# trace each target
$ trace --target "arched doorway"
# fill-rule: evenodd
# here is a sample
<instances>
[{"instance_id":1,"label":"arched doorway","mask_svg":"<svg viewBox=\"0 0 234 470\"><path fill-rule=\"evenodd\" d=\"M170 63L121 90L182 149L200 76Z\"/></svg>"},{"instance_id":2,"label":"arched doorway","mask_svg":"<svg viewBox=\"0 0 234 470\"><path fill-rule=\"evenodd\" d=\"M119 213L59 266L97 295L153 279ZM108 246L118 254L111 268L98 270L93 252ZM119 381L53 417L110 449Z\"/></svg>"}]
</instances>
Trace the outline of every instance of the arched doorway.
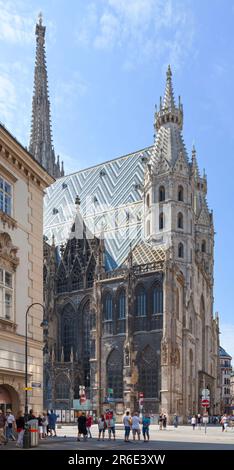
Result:
<instances>
[{"instance_id":1,"label":"arched doorway","mask_svg":"<svg viewBox=\"0 0 234 470\"><path fill-rule=\"evenodd\" d=\"M12 410L14 412L12 413L17 413L19 410L19 403L20 403L18 394L15 389L11 386L6 384L2 385L0 385L0 407L5 413L8 408Z\"/></svg>"}]
</instances>

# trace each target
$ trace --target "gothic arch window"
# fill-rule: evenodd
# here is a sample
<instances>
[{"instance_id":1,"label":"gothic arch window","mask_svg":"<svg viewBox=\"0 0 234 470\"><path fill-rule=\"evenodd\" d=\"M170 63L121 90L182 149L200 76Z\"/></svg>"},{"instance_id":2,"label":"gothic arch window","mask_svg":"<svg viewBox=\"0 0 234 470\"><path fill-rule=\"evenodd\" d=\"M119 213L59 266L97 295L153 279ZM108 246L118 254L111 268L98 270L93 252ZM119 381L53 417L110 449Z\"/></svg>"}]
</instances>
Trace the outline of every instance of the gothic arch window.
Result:
<instances>
[{"instance_id":1,"label":"gothic arch window","mask_svg":"<svg viewBox=\"0 0 234 470\"><path fill-rule=\"evenodd\" d=\"M109 292L104 295L103 304L103 321L104 333L108 334L112 334L113 330L113 297L111 293Z\"/></svg>"},{"instance_id":2,"label":"gothic arch window","mask_svg":"<svg viewBox=\"0 0 234 470\"><path fill-rule=\"evenodd\" d=\"M200 307L201 326L202 330L201 331L201 342L202 360L202 370L205 371L206 357L205 350L206 352L206 331L205 312L205 304L203 295L201 296Z\"/></svg>"},{"instance_id":3,"label":"gothic arch window","mask_svg":"<svg viewBox=\"0 0 234 470\"><path fill-rule=\"evenodd\" d=\"M87 287L89 288L93 287L94 280L95 266L95 261L92 255L91 261L90 261L87 273Z\"/></svg>"},{"instance_id":4,"label":"gothic arch window","mask_svg":"<svg viewBox=\"0 0 234 470\"><path fill-rule=\"evenodd\" d=\"M178 186L178 201L179 201L183 202L184 200L184 190L182 185Z\"/></svg>"},{"instance_id":5,"label":"gothic arch window","mask_svg":"<svg viewBox=\"0 0 234 470\"><path fill-rule=\"evenodd\" d=\"M153 314L158 314L163 313L163 291L162 284L160 283L156 283L153 287L152 295L153 297L153 303L152 301L153 307Z\"/></svg>"},{"instance_id":6,"label":"gothic arch window","mask_svg":"<svg viewBox=\"0 0 234 470\"><path fill-rule=\"evenodd\" d=\"M61 374L56 378L55 385L55 395L56 395L55 399L69 399L70 397L70 382L66 375L65 374Z\"/></svg>"},{"instance_id":7,"label":"gothic arch window","mask_svg":"<svg viewBox=\"0 0 234 470\"><path fill-rule=\"evenodd\" d=\"M112 320L113 312L113 302L112 295L111 293L107 293L104 299L104 319L105 321L109 321Z\"/></svg>"},{"instance_id":8,"label":"gothic arch window","mask_svg":"<svg viewBox=\"0 0 234 470\"><path fill-rule=\"evenodd\" d=\"M164 227L164 215L162 211L159 215L159 230L162 230Z\"/></svg>"},{"instance_id":9,"label":"gothic arch window","mask_svg":"<svg viewBox=\"0 0 234 470\"><path fill-rule=\"evenodd\" d=\"M182 242L180 242L178 246L178 257L180 258L184 258L184 246Z\"/></svg>"},{"instance_id":10,"label":"gothic arch window","mask_svg":"<svg viewBox=\"0 0 234 470\"><path fill-rule=\"evenodd\" d=\"M142 286L136 288L136 316L138 317L142 317L146 316L146 292L144 287Z\"/></svg>"},{"instance_id":11,"label":"gothic arch window","mask_svg":"<svg viewBox=\"0 0 234 470\"><path fill-rule=\"evenodd\" d=\"M150 234L150 220L147 220L146 229L146 236L149 236Z\"/></svg>"},{"instance_id":12,"label":"gothic arch window","mask_svg":"<svg viewBox=\"0 0 234 470\"><path fill-rule=\"evenodd\" d=\"M82 347L83 356L84 378L84 385L88 387L89 387L90 367L90 356L91 338L90 333L91 325L90 321L91 323L90 306L91 308L90 300L88 300L85 304L82 311L82 320L83 324L82 333L82 340L83 342Z\"/></svg>"},{"instance_id":13,"label":"gothic arch window","mask_svg":"<svg viewBox=\"0 0 234 470\"><path fill-rule=\"evenodd\" d=\"M64 267L62 263L59 268L57 279L57 292L60 293L67 292L68 288L68 284L67 279L66 272Z\"/></svg>"},{"instance_id":14,"label":"gothic arch window","mask_svg":"<svg viewBox=\"0 0 234 470\"><path fill-rule=\"evenodd\" d=\"M118 349L117 348L113 350L112 350L107 359L106 366L107 384L107 388L109 388L113 389L113 398L119 398L121 401L123 398L123 359L122 355Z\"/></svg>"},{"instance_id":15,"label":"gothic arch window","mask_svg":"<svg viewBox=\"0 0 234 470\"><path fill-rule=\"evenodd\" d=\"M165 201L165 188L164 186L160 186L159 191L159 202L161 202Z\"/></svg>"},{"instance_id":16,"label":"gothic arch window","mask_svg":"<svg viewBox=\"0 0 234 470\"><path fill-rule=\"evenodd\" d=\"M203 239L201 247L201 251L204 253L206 253L206 241L204 240Z\"/></svg>"},{"instance_id":17,"label":"gothic arch window","mask_svg":"<svg viewBox=\"0 0 234 470\"><path fill-rule=\"evenodd\" d=\"M159 392L158 389L159 384L158 377L159 370L157 357L155 351L148 345L142 352L139 356L137 362L139 378L138 381L138 389L143 393L145 398L156 398Z\"/></svg>"},{"instance_id":18,"label":"gothic arch window","mask_svg":"<svg viewBox=\"0 0 234 470\"><path fill-rule=\"evenodd\" d=\"M44 263L43 270L43 283L46 284L47 278L47 268L45 264Z\"/></svg>"},{"instance_id":19,"label":"gothic arch window","mask_svg":"<svg viewBox=\"0 0 234 470\"><path fill-rule=\"evenodd\" d=\"M83 277L80 265L78 261L79 260L76 260L73 267L71 275L71 287L72 291L77 290L79 290L83 288Z\"/></svg>"},{"instance_id":20,"label":"gothic arch window","mask_svg":"<svg viewBox=\"0 0 234 470\"><path fill-rule=\"evenodd\" d=\"M117 333L124 333L125 331L125 326L126 320L125 322L126 316L126 293L124 288L121 288L121 289L118 294L117 299Z\"/></svg>"},{"instance_id":21,"label":"gothic arch window","mask_svg":"<svg viewBox=\"0 0 234 470\"><path fill-rule=\"evenodd\" d=\"M179 319L180 317L180 301L179 294L179 290L177 287L176 292L176 318ZM183 326L185 326L184 324Z\"/></svg>"},{"instance_id":22,"label":"gothic arch window","mask_svg":"<svg viewBox=\"0 0 234 470\"><path fill-rule=\"evenodd\" d=\"M179 211L177 218L177 227L181 229L183 229L183 214L180 212Z\"/></svg>"},{"instance_id":23,"label":"gothic arch window","mask_svg":"<svg viewBox=\"0 0 234 470\"><path fill-rule=\"evenodd\" d=\"M124 288L123 290L122 288L118 296L118 319L125 319L126 315L126 296Z\"/></svg>"},{"instance_id":24,"label":"gothic arch window","mask_svg":"<svg viewBox=\"0 0 234 470\"><path fill-rule=\"evenodd\" d=\"M62 343L64 354L64 359L65 363L70 361L70 356L72 348L73 348L73 354L74 352L74 345L75 341L74 332L74 310L71 304L67 304L64 308L62 313L61 330L62 338Z\"/></svg>"}]
</instances>

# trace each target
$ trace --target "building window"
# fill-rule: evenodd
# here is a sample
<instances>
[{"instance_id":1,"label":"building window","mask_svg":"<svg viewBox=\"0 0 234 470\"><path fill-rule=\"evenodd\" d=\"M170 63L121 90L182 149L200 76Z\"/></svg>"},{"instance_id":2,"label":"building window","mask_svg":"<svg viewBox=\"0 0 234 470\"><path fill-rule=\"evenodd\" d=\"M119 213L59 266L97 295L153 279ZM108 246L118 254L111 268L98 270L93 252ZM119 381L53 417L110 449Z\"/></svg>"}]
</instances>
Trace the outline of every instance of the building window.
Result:
<instances>
[{"instance_id":1,"label":"building window","mask_svg":"<svg viewBox=\"0 0 234 470\"><path fill-rule=\"evenodd\" d=\"M155 353L153 349L148 345L142 352L139 357L138 364L139 377L138 390L144 393L144 398L154 398L158 397L158 376L159 370L157 358Z\"/></svg>"},{"instance_id":2,"label":"building window","mask_svg":"<svg viewBox=\"0 0 234 470\"><path fill-rule=\"evenodd\" d=\"M165 188L164 186L160 186L159 191L159 202L161 202L165 201Z\"/></svg>"},{"instance_id":3,"label":"building window","mask_svg":"<svg viewBox=\"0 0 234 470\"><path fill-rule=\"evenodd\" d=\"M123 398L123 360L122 356L117 348L116 348L109 354L106 365L107 373L107 389L112 389L113 390L112 397L115 398L119 398L121 401ZM107 391L108 394L108 390Z\"/></svg>"},{"instance_id":4,"label":"building window","mask_svg":"<svg viewBox=\"0 0 234 470\"><path fill-rule=\"evenodd\" d=\"M183 186L179 186L178 189L178 201L184 201L184 191Z\"/></svg>"},{"instance_id":5,"label":"building window","mask_svg":"<svg viewBox=\"0 0 234 470\"><path fill-rule=\"evenodd\" d=\"M125 292L126 291L122 290L121 291L118 298L118 318L121 319L125 319L126 313L126 299Z\"/></svg>"},{"instance_id":6,"label":"building window","mask_svg":"<svg viewBox=\"0 0 234 470\"><path fill-rule=\"evenodd\" d=\"M179 243L178 248L178 257L180 258L184 258L184 247L183 243Z\"/></svg>"},{"instance_id":7,"label":"building window","mask_svg":"<svg viewBox=\"0 0 234 470\"><path fill-rule=\"evenodd\" d=\"M10 216L12 215L12 186L5 180L1 177L0 178L0 210L4 212Z\"/></svg>"},{"instance_id":8,"label":"building window","mask_svg":"<svg viewBox=\"0 0 234 470\"><path fill-rule=\"evenodd\" d=\"M177 227L181 229L183 229L183 215L180 211L178 214L177 221Z\"/></svg>"},{"instance_id":9,"label":"building window","mask_svg":"<svg viewBox=\"0 0 234 470\"><path fill-rule=\"evenodd\" d=\"M11 321L13 314L13 274L0 268L0 318L4 318Z\"/></svg>"},{"instance_id":10,"label":"building window","mask_svg":"<svg viewBox=\"0 0 234 470\"><path fill-rule=\"evenodd\" d=\"M62 263L59 268L57 280L57 292L60 293L67 292L68 288L68 284L66 274L65 268L64 267Z\"/></svg>"},{"instance_id":11,"label":"building window","mask_svg":"<svg viewBox=\"0 0 234 470\"><path fill-rule=\"evenodd\" d=\"M158 283L153 287L153 314L158 314L163 313L163 292L162 285Z\"/></svg>"},{"instance_id":12,"label":"building window","mask_svg":"<svg viewBox=\"0 0 234 470\"><path fill-rule=\"evenodd\" d=\"M64 375L60 375L56 380L55 387L56 399L69 399L70 391L70 385L68 380L66 376L63 374Z\"/></svg>"},{"instance_id":13,"label":"building window","mask_svg":"<svg viewBox=\"0 0 234 470\"><path fill-rule=\"evenodd\" d=\"M70 356L72 348L75 353L74 348L75 344L75 335L74 330L75 332L74 323L74 310L71 304L67 304L64 308L62 314L61 329L62 343L64 354L64 358L65 362L69 362L70 360Z\"/></svg>"},{"instance_id":14,"label":"building window","mask_svg":"<svg viewBox=\"0 0 234 470\"><path fill-rule=\"evenodd\" d=\"M83 288L83 277L81 273L81 269L79 264L76 260L71 274L71 287L72 291L79 290Z\"/></svg>"},{"instance_id":15,"label":"building window","mask_svg":"<svg viewBox=\"0 0 234 470\"><path fill-rule=\"evenodd\" d=\"M162 230L164 227L164 216L163 211L161 214L160 212L159 219L159 230Z\"/></svg>"},{"instance_id":16,"label":"building window","mask_svg":"<svg viewBox=\"0 0 234 470\"><path fill-rule=\"evenodd\" d=\"M145 289L141 286L138 290L137 288L136 305L136 315L140 317L146 316L146 294Z\"/></svg>"},{"instance_id":17,"label":"building window","mask_svg":"<svg viewBox=\"0 0 234 470\"><path fill-rule=\"evenodd\" d=\"M112 313L113 309L112 296L111 294L107 294L105 298L104 305L104 319L105 321L109 321L112 320Z\"/></svg>"},{"instance_id":18,"label":"building window","mask_svg":"<svg viewBox=\"0 0 234 470\"><path fill-rule=\"evenodd\" d=\"M202 242L201 251L204 253L206 253L206 242L204 239Z\"/></svg>"}]
</instances>

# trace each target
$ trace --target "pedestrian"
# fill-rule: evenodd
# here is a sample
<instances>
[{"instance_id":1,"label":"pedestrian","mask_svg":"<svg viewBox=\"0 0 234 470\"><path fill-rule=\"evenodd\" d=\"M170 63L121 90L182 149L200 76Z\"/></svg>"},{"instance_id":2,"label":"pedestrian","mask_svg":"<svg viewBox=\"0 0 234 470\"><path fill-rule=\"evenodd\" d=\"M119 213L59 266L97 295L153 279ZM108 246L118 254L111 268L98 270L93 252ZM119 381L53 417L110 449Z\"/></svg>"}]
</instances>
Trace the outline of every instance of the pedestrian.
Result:
<instances>
[{"instance_id":1,"label":"pedestrian","mask_svg":"<svg viewBox=\"0 0 234 470\"><path fill-rule=\"evenodd\" d=\"M163 418L163 429L166 429L167 423L167 417L164 413Z\"/></svg>"},{"instance_id":2,"label":"pedestrian","mask_svg":"<svg viewBox=\"0 0 234 470\"><path fill-rule=\"evenodd\" d=\"M178 426L178 417L176 413L175 412L173 419L173 424L176 429Z\"/></svg>"},{"instance_id":3,"label":"pedestrian","mask_svg":"<svg viewBox=\"0 0 234 470\"><path fill-rule=\"evenodd\" d=\"M201 429L201 425L202 419L200 414L198 414L197 417L197 421L198 429Z\"/></svg>"},{"instance_id":4,"label":"pedestrian","mask_svg":"<svg viewBox=\"0 0 234 470\"><path fill-rule=\"evenodd\" d=\"M15 422L15 418L10 409L7 409L6 418L6 439L9 440L15 441L15 438L13 433Z\"/></svg>"},{"instance_id":5,"label":"pedestrian","mask_svg":"<svg viewBox=\"0 0 234 470\"><path fill-rule=\"evenodd\" d=\"M150 420L150 416L147 414L145 414L142 419L142 430L144 441L145 442L149 441L149 432ZM147 436L147 441L146 439Z\"/></svg>"},{"instance_id":6,"label":"pedestrian","mask_svg":"<svg viewBox=\"0 0 234 470\"><path fill-rule=\"evenodd\" d=\"M30 409L28 416L28 421L34 419L36 419L36 417L34 413L33 409Z\"/></svg>"},{"instance_id":7,"label":"pedestrian","mask_svg":"<svg viewBox=\"0 0 234 470\"><path fill-rule=\"evenodd\" d=\"M16 444L17 447L23 447L23 442L25 423L25 419L22 412L19 411L17 414L16 419L16 428L18 436L18 438Z\"/></svg>"},{"instance_id":8,"label":"pedestrian","mask_svg":"<svg viewBox=\"0 0 234 470\"><path fill-rule=\"evenodd\" d=\"M47 434L48 422L47 413L45 412L43 412L42 420L43 434L43 438L46 438L48 433Z\"/></svg>"},{"instance_id":9,"label":"pedestrian","mask_svg":"<svg viewBox=\"0 0 234 470\"><path fill-rule=\"evenodd\" d=\"M107 427L109 438L110 441L111 439L111 435L113 435L113 439L115 440L115 419L113 413L113 411L112 411L107 414L106 415L106 421Z\"/></svg>"},{"instance_id":10,"label":"pedestrian","mask_svg":"<svg viewBox=\"0 0 234 470\"><path fill-rule=\"evenodd\" d=\"M129 438L131 426L131 418L129 412L130 411L127 411L123 419L123 422L125 431L124 440L125 442L129 442Z\"/></svg>"},{"instance_id":11,"label":"pedestrian","mask_svg":"<svg viewBox=\"0 0 234 470\"><path fill-rule=\"evenodd\" d=\"M196 418L194 414L191 419L191 423L193 428L193 430L195 430L196 422Z\"/></svg>"},{"instance_id":12,"label":"pedestrian","mask_svg":"<svg viewBox=\"0 0 234 470\"><path fill-rule=\"evenodd\" d=\"M56 426L57 416L54 412L52 408L50 411L50 414L48 415L48 419L50 435L53 436L53 431L54 433L54 437L56 437L57 436L56 431Z\"/></svg>"},{"instance_id":13,"label":"pedestrian","mask_svg":"<svg viewBox=\"0 0 234 470\"><path fill-rule=\"evenodd\" d=\"M6 417L1 408L0 410L0 446L1 446L3 442L6 446L7 442L7 440L5 436L5 429L6 421Z\"/></svg>"},{"instance_id":14,"label":"pedestrian","mask_svg":"<svg viewBox=\"0 0 234 470\"><path fill-rule=\"evenodd\" d=\"M160 430L162 430L163 420L163 416L164 415L160 414L158 419L159 429Z\"/></svg>"},{"instance_id":15,"label":"pedestrian","mask_svg":"<svg viewBox=\"0 0 234 470\"><path fill-rule=\"evenodd\" d=\"M140 419L137 412L135 412L132 418L132 429L133 439L135 442L136 433L138 437L138 440L140 440Z\"/></svg>"},{"instance_id":16,"label":"pedestrian","mask_svg":"<svg viewBox=\"0 0 234 470\"><path fill-rule=\"evenodd\" d=\"M225 431L227 431L227 427L228 423L227 416L225 413L222 417L220 423L221 421L222 428L222 432Z\"/></svg>"},{"instance_id":17,"label":"pedestrian","mask_svg":"<svg viewBox=\"0 0 234 470\"><path fill-rule=\"evenodd\" d=\"M102 434L102 440L104 440L105 435L105 431L107 427L104 415L103 413L98 420L98 428L99 434L98 438L99 442Z\"/></svg>"},{"instance_id":18,"label":"pedestrian","mask_svg":"<svg viewBox=\"0 0 234 470\"><path fill-rule=\"evenodd\" d=\"M80 440L81 435L83 435L83 439L86 440L87 436L87 428L86 417L85 412L81 412L83 413L78 417L77 423L78 421L78 436L77 441L81 441Z\"/></svg>"},{"instance_id":19,"label":"pedestrian","mask_svg":"<svg viewBox=\"0 0 234 470\"><path fill-rule=\"evenodd\" d=\"M37 419L38 421L38 422L39 439L42 439L43 437L43 425L42 416L40 413Z\"/></svg>"},{"instance_id":20,"label":"pedestrian","mask_svg":"<svg viewBox=\"0 0 234 470\"><path fill-rule=\"evenodd\" d=\"M86 418L86 423L87 433L87 437L93 438L92 437L91 432L91 428L93 421L92 416L88 413L87 417Z\"/></svg>"}]
</instances>

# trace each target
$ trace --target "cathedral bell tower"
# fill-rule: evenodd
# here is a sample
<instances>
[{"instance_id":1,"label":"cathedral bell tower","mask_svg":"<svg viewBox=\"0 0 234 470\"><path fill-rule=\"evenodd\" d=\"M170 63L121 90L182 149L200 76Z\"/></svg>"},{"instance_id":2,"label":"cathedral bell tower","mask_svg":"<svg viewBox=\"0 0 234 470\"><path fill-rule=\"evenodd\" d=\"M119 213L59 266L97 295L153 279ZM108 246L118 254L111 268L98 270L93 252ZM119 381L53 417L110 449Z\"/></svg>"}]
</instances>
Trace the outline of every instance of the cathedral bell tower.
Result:
<instances>
[{"instance_id":1,"label":"cathedral bell tower","mask_svg":"<svg viewBox=\"0 0 234 470\"><path fill-rule=\"evenodd\" d=\"M50 111L50 105L48 87L48 82L45 49L45 34L46 28L42 23L42 16L40 13L35 32L36 38L36 57L34 73L34 89L32 103L32 110L31 131L29 147L29 151L40 164L46 169L49 174L55 178L64 176L63 161L60 167L59 155L56 162L54 148L52 142L52 137Z\"/></svg>"},{"instance_id":2,"label":"cathedral bell tower","mask_svg":"<svg viewBox=\"0 0 234 470\"><path fill-rule=\"evenodd\" d=\"M179 98L178 106L175 102L172 83L172 74L170 66L168 66L166 77L166 86L163 99L160 97L160 103L159 110L155 112L155 121L154 125L156 133L156 137L151 158L145 172L145 193L144 201L145 223L145 239L155 244L163 246L166 248L172 247L173 256L176 261L185 267L186 263L191 263L193 244L192 240L193 228L193 213L192 209L193 199L192 189L190 177L190 166L185 146L182 135L183 117L183 108Z\"/></svg>"}]
</instances>

